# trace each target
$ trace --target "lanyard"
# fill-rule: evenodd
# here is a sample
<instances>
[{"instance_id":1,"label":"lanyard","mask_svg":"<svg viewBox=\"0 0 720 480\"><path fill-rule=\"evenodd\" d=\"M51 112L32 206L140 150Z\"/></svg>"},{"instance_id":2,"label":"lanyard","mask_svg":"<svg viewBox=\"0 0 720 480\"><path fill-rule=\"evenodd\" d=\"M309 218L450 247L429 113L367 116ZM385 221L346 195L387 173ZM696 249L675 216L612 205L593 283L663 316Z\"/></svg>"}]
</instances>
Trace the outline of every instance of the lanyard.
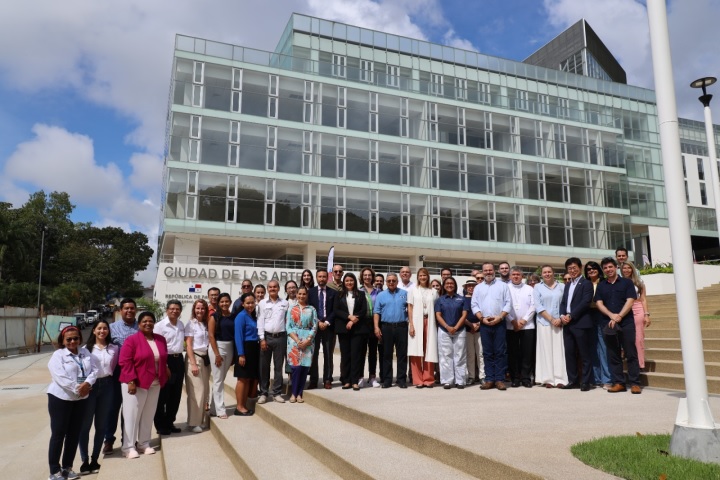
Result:
<instances>
[{"instance_id":1,"label":"lanyard","mask_svg":"<svg viewBox=\"0 0 720 480\"><path fill-rule=\"evenodd\" d=\"M81 370L82 376L84 377L86 376L85 373L84 367L82 361L82 357L80 357L81 359L79 362L77 358L75 355L71 354L71 357Z\"/></svg>"}]
</instances>

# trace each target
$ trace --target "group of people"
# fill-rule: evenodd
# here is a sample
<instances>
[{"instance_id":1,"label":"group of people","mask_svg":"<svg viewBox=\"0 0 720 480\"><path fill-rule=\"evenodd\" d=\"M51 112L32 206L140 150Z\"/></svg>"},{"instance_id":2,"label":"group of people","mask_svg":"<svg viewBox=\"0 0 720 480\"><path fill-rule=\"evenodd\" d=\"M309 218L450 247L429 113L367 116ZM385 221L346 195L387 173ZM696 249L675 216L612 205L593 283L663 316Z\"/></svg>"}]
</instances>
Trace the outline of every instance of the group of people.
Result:
<instances>
[{"instance_id":1,"label":"group of people","mask_svg":"<svg viewBox=\"0 0 720 480\"><path fill-rule=\"evenodd\" d=\"M81 330L74 326L64 327L58 338L58 348L48 364L53 379L48 391L51 434L49 449L50 480L79 478L72 468L78 447L83 461L79 474L99 472L99 454L112 455L120 411L122 411L122 454L130 459L156 452L149 444L153 425L161 436L182 431L174 425L184 384L187 396L188 430L199 433L209 426L209 415L226 420L225 379L231 366L237 379L235 416L251 416L255 402L302 403L304 389L333 388L335 342L340 346L340 379L341 389L390 388L394 380L398 387L432 388L439 383L444 389L463 388L479 381L482 390L522 386L588 390L601 386L613 394L627 390L622 358L627 362L630 391L640 394L639 372L644 366L644 328L650 325L644 285L635 266L627 260L627 250L619 247L615 256L584 264L574 256L565 262L564 283L557 282L555 269L547 264L526 279L521 268L502 262L497 267L488 261L460 285L449 268L442 269L440 280L431 280L427 268L418 269L414 283L409 266L384 276L366 266L358 277L335 264L331 270L303 271L299 282L285 282L283 299L277 279L256 287L247 279L242 282L238 300L214 287L208 290L208 298L194 301L187 325L180 320L183 305L175 299L167 302L165 317L158 322L152 312L139 313L133 299L122 299L120 322L97 321L84 347ZM283 396L284 374L289 374L289 396ZM88 444L91 425L95 428L91 451ZM319 371L320 350L323 356L323 372Z\"/></svg>"}]
</instances>

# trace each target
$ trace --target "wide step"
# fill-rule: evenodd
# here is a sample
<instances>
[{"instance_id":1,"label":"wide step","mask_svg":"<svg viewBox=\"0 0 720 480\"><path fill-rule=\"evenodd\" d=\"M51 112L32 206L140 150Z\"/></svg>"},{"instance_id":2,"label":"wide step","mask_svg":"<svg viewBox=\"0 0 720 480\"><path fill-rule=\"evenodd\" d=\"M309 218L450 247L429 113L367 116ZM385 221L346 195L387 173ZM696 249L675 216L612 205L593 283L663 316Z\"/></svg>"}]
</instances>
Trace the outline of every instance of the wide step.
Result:
<instances>
[{"instance_id":1,"label":"wide step","mask_svg":"<svg viewBox=\"0 0 720 480\"><path fill-rule=\"evenodd\" d=\"M322 457L310 455L299 446L303 441L300 436L291 435L289 429L283 430L283 433L273 428L256 413L253 417L239 417L231 416L226 419L211 418L211 431L222 449L210 457L198 457L202 458L213 458L225 455L244 479L249 480L257 479L294 480L301 478L334 479L342 478L329 469L324 463L317 460ZM306 407L286 404L277 407L286 408L291 412L301 410ZM187 478L207 478L207 462L202 462L206 468L205 476ZM309 431L314 432L320 424L319 420ZM213 474L213 478L236 478L219 476Z\"/></svg>"},{"instance_id":2,"label":"wide step","mask_svg":"<svg viewBox=\"0 0 720 480\"><path fill-rule=\"evenodd\" d=\"M307 404L297 405L269 403L259 408L256 412L276 428L297 441L314 457L320 458L342 477L349 479L363 479L386 478L414 480L418 478L442 478L465 479L475 478L429 457L361 428L354 424L326 413Z\"/></svg>"}]
</instances>

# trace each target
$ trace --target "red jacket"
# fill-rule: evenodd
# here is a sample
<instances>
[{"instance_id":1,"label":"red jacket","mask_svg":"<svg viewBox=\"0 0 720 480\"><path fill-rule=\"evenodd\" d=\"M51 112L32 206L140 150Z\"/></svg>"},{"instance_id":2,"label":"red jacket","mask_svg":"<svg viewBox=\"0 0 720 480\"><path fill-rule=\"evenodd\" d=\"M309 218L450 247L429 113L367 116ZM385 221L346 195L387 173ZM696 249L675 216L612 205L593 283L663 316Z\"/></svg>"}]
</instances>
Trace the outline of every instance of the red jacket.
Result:
<instances>
[{"instance_id":1,"label":"red jacket","mask_svg":"<svg viewBox=\"0 0 720 480\"><path fill-rule=\"evenodd\" d=\"M127 338L120 349L119 364L121 368L120 379L120 383L127 383L134 379L138 388L149 389L156 376L154 353L149 345L144 333L139 332ZM168 379L167 374L167 357L168 357L166 340L162 335L154 334L155 341L159 352L158 370L157 375L161 387L164 386Z\"/></svg>"}]
</instances>

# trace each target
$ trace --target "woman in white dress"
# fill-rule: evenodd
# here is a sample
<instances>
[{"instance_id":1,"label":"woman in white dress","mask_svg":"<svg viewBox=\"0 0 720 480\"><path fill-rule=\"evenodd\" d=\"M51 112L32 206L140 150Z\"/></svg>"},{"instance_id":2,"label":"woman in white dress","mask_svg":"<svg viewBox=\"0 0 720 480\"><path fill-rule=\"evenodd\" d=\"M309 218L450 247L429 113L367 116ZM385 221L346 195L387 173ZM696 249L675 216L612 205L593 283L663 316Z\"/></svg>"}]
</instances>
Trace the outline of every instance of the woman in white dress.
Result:
<instances>
[{"instance_id":1,"label":"woman in white dress","mask_svg":"<svg viewBox=\"0 0 720 480\"><path fill-rule=\"evenodd\" d=\"M559 309L565 285L556 282L553 268L548 265L544 265L541 270L542 282L535 286L533 292L536 310L536 328L537 338L535 382L550 388L563 388L568 382L566 367L562 325Z\"/></svg>"},{"instance_id":2,"label":"woman in white dress","mask_svg":"<svg viewBox=\"0 0 720 480\"><path fill-rule=\"evenodd\" d=\"M408 327L408 347L407 354L409 358L412 374L412 380L416 388L433 387L434 381L435 365L438 361L437 330L434 307L435 301L438 297L437 291L430 286L430 276L428 270L420 267L417 274L417 285L409 291L407 295L408 301L407 305L409 322Z\"/></svg>"},{"instance_id":3,"label":"woman in white dress","mask_svg":"<svg viewBox=\"0 0 720 480\"><path fill-rule=\"evenodd\" d=\"M211 370L209 353L208 306L204 300L198 299L193 303L191 318L185 328L186 356L186 363L185 383L187 398L188 420L188 429L195 433L200 433L205 428L209 427L209 418L204 407L209 400Z\"/></svg>"}]
</instances>

